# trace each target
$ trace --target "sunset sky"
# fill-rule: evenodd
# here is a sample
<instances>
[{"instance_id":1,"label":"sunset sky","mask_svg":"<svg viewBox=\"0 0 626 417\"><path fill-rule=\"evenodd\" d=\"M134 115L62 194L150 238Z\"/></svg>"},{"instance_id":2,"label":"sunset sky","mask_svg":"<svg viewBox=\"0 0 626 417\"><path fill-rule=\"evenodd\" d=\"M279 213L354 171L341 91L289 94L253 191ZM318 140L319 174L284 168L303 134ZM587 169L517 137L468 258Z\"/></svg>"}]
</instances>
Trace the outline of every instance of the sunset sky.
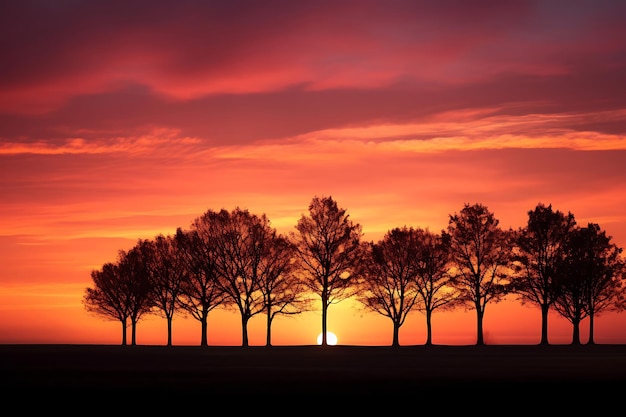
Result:
<instances>
[{"instance_id":1,"label":"sunset sky","mask_svg":"<svg viewBox=\"0 0 626 417\"><path fill-rule=\"evenodd\" d=\"M290 232L314 196L332 196L364 230L364 240L379 240L389 228L407 225L440 231L465 203L484 203L505 228L524 226L528 212L540 202L574 215L579 225L598 223L621 248L626 242L626 1L604 1L184 1L24 0L0 4L0 284L0 343L121 343L121 324L87 314L81 302L86 288L92 285L90 273L142 239L175 232L177 226L185 229L206 210L242 208L267 216L280 232ZM541 311L513 300L487 305L484 322L486 343L539 343ZM388 318L361 311L354 301L330 306L328 324L343 345L390 345L393 326ZM476 312L461 310L433 315L433 343L470 345L476 341ZM274 320L273 344L314 344L322 326L320 311ZM241 328L238 314L216 310L209 314L209 345L241 345ZM596 317L596 343L626 343L625 312ZM166 320L155 315L139 323L137 341L141 344L166 344ZM174 317L173 342L177 345L199 345L201 325L192 318ZM425 317L416 311L400 330L400 344L423 344L426 337ZM555 314L550 316L550 343L571 343L572 326ZM250 345L265 344L265 316L256 316L250 323ZM581 342L587 341L588 322L581 323Z\"/></svg>"}]
</instances>

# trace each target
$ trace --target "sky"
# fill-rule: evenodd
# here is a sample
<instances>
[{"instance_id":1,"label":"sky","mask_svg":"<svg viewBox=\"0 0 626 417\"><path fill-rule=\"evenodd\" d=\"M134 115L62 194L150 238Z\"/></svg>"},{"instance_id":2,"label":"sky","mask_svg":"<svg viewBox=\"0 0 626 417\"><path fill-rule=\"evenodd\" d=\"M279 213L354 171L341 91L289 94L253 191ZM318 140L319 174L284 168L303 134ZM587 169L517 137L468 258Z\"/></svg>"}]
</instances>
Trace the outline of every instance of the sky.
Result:
<instances>
[{"instance_id":1,"label":"sky","mask_svg":"<svg viewBox=\"0 0 626 417\"><path fill-rule=\"evenodd\" d=\"M365 241L378 241L389 229L406 225L439 231L447 227L449 216L460 211L466 203L486 205L504 228L525 226L528 211L540 203L574 214L577 224L598 223L620 248L626 244L626 1L448 1L178 1L22 0L0 4L0 270L0 343L121 344L121 324L88 314L81 303L86 288L92 285L90 273L142 240L188 228L206 210L244 208L267 217L280 233L292 231L314 196L331 196L363 229ZM532 344L540 341L540 309L511 299L486 306L484 322L486 344ZM390 345L392 337L392 320L363 310L353 299L329 307L328 329L336 334L340 345ZM476 340L476 311L460 310L433 314L433 344L473 344ZM274 320L273 344L315 344L322 325L320 311ZM238 314L214 309L209 316L209 345L241 345L241 328ZM595 319L596 343L626 343L626 313L605 313ZM152 315L138 323L138 344L166 344L167 328L164 318ZM192 318L174 316L173 344L198 345L201 325ZM425 315L413 312L400 330L400 344L423 344L426 339ZM551 312L548 341L557 345L572 342L572 324ZM265 344L265 317L257 316L250 321L250 345ZM588 337L588 319L581 322L581 342Z\"/></svg>"}]
</instances>

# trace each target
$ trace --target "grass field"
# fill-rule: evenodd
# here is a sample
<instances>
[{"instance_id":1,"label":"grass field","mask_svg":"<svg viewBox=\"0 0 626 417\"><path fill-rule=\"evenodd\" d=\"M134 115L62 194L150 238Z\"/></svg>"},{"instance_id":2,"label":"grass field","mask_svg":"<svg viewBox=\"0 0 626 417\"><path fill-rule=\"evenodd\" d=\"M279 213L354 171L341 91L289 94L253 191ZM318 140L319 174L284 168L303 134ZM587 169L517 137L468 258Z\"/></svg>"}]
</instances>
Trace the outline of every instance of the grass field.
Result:
<instances>
[{"instance_id":1,"label":"grass field","mask_svg":"<svg viewBox=\"0 0 626 417\"><path fill-rule=\"evenodd\" d=\"M626 345L549 345L425 346L380 347L360 346L304 346L242 347L70 345L0 345L0 389L3 394L64 392L76 394L113 393L118 395L148 393L154 398L162 393L171 397L199 393L216 397L237 394L244 398L259 396L320 395L324 398L357 396L367 399L378 398L391 390L398 399L408 396L466 392L478 390L494 395L516 395L547 391L554 397L555 389L583 396L604 387L613 390L626 387Z\"/></svg>"}]
</instances>

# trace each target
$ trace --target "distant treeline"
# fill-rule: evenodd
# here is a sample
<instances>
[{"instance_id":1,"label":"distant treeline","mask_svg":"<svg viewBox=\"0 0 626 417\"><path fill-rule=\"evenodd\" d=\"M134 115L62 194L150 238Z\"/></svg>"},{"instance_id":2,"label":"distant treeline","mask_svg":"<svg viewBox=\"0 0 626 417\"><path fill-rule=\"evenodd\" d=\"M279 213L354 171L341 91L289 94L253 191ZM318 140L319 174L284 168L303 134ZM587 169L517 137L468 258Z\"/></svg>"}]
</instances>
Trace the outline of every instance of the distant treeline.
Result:
<instances>
[{"instance_id":1,"label":"distant treeline","mask_svg":"<svg viewBox=\"0 0 626 417\"><path fill-rule=\"evenodd\" d=\"M540 344L548 344L548 314L551 308L573 325L572 344L580 344L580 321L589 317L589 344L594 344L594 318L606 311L623 311L626 307L625 264L621 250L598 224L577 225L574 214L561 212L541 203L528 212L528 224L516 230L501 228L493 213L483 204L465 204L461 211L450 215L447 228L438 232L406 226L390 229L379 242L364 241L361 225L352 221L347 213L333 198L315 196L291 233L279 234L265 214L257 215L238 207L232 210L208 211L195 219L188 230L179 228L171 235L158 235L151 239L139 239L133 249L119 251L118 259L91 272L93 286L86 289L83 301L87 311L122 324L122 346L127 344L127 327L131 327L131 344L136 345L137 323L146 315L157 314L167 318L168 346L172 344L172 319L176 313L195 318L201 323L200 345L207 346L208 315L215 308L234 309L241 314L242 346L248 346L247 324L252 317L263 313L267 320L266 346L271 346L271 324L278 315L293 315L319 308L321 301L323 345L326 345L327 315L329 305L353 297L367 309L389 318L393 323L392 346L399 346L399 331L409 313L416 310L425 314L427 329L426 345L432 344L432 315L435 311L462 308L476 310L477 345L484 345L483 322L486 306L513 294L521 303L539 306L542 319Z\"/></svg>"}]
</instances>

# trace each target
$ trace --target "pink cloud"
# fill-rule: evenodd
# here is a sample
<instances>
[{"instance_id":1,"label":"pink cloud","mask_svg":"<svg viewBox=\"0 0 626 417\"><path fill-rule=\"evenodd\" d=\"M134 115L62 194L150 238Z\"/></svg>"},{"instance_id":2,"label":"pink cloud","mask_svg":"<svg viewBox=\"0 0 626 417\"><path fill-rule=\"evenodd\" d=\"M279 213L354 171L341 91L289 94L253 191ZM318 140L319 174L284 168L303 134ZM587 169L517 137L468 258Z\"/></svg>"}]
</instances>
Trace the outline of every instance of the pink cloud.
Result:
<instances>
[{"instance_id":1,"label":"pink cloud","mask_svg":"<svg viewBox=\"0 0 626 417\"><path fill-rule=\"evenodd\" d=\"M574 66L594 58L613 60L625 47L613 37L608 44L600 35L624 33L618 21L610 19L602 25L595 22L619 11L608 9L601 13L565 13L575 26L552 25L552 9L532 8L527 2L473 2L469 4L455 1L438 4L403 2L378 3L374 2L320 3L315 6L290 2L278 2L279 6L270 8L248 3L217 6L210 3L179 4L174 9L160 3L137 4L92 2L59 8L54 5L25 9L13 5L6 13L5 38L12 39L2 50L10 65L2 73L0 88L6 100L0 103L0 108L12 112L30 112L56 108L72 96L108 92L126 83L141 83L153 91L186 100L212 94L266 92L304 84L316 89L381 87L402 80L458 84L487 79L503 72L547 75L576 72Z\"/></svg>"}]
</instances>

